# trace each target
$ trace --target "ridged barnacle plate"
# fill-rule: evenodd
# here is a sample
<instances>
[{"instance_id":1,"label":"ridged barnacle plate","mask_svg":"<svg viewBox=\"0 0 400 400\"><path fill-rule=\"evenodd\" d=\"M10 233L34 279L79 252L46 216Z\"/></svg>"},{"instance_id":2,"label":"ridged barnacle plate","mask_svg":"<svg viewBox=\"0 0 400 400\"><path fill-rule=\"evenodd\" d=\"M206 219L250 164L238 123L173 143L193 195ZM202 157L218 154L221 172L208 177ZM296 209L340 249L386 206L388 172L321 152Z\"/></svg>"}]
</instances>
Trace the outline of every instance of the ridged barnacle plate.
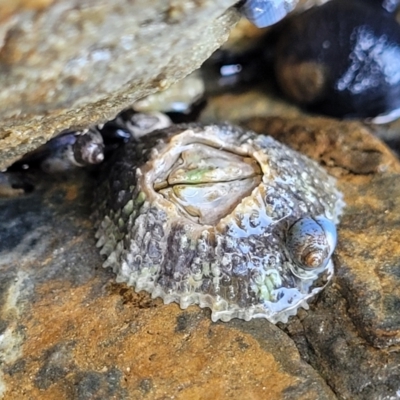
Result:
<instances>
[{"instance_id":1,"label":"ridged barnacle plate","mask_svg":"<svg viewBox=\"0 0 400 400\"><path fill-rule=\"evenodd\" d=\"M98 196L106 199L98 208L97 244L107 258L103 267L112 267L119 281L134 286L136 291L146 290L154 297L162 297L165 303L178 302L183 309L194 303L211 309L213 320L228 321L232 318L250 319L260 317L266 318L274 323L278 321L286 322L290 315L295 315L300 306L307 307L307 300L321 290L332 277L333 265L331 258L336 242L336 224L343 208L342 194L336 189L335 181L315 162L268 137L225 124L206 126L193 125L177 126L155 132L128 144L115 155L106 180L101 186Z\"/></svg>"}]
</instances>

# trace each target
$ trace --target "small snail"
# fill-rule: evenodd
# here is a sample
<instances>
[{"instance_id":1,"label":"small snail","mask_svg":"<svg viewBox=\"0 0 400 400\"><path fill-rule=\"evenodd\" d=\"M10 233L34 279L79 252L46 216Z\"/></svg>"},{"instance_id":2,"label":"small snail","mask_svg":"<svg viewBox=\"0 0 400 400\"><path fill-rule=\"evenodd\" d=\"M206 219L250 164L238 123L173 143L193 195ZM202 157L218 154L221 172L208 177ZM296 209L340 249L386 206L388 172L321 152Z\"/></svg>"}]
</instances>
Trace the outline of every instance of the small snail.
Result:
<instances>
[{"instance_id":1,"label":"small snail","mask_svg":"<svg viewBox=\"0 0 400 400\"><path fill-rule=\"evenodd\" d=\"M24 170L30 168L39 168L48 173L55 173L65 171L79 167L97 164L103 161L104 157L104 146L102 137L100 133L96 128L85 131L69 131L63 132L35 150L27 154L8 168L7 171L15 171Z\"/></svg>"},{"instance_id":2,"label":"small snail","mask_svg":"<svg viewBox=\"0 0 400 400\"><path fill-rule=\"evenodd\" d=\"M272 25L276 23L282 19L290 12L294 9L298 1L299 0L247 0L241 7L240 9L244 16L255 25L260 28L266 27Z\"/></svg>"},{"instance_id":3,"label":"small snail","mask_svg":"<svg viewBox=\"0 0 400 400\"><path fill-rule=\"evenodd\" d=\"M88 131L80 135L75 136L75 141L72 145L72 149L73 155L71 158L71 162L81 167L87 165L98 164L104 160L104 146L103 139L100 133L97 129L89 129Z\"/></svg>"},{"instance_id":4,"label":"small snail","mask_svg":"<svg viewBox=\"0 0 400 400\"><path fill-rule=\"evenodd\" d=\"M18 171L30 168L39 168L48 173L56 173L70 170L76 168L99 164L104 160L105 154L110 152L124 142L128 141L131 137L137 138L154 130L166 128L172 124L171 120L167 115L157 112L139 113L130 108L118 114L116 118L101 125L82 131L66 131L61 133L34 151L27 154L8 168L7 171Z\"/></svg>"},{"instance_id":5,"label":"small snail","mask_svg":"<svg viewBox=\"0 0 400 400\"><path fill-rule=\"evenodd\" d=\"M330 260L333 252L336 246L337 238L336 227L331 221L324 217L319 216L314 218L306 217L298 220L289 229L286 240L286 245L294 263L293 272L300 277L308 276L318 274L324 268Z\"/></svg>"}]
</instances>

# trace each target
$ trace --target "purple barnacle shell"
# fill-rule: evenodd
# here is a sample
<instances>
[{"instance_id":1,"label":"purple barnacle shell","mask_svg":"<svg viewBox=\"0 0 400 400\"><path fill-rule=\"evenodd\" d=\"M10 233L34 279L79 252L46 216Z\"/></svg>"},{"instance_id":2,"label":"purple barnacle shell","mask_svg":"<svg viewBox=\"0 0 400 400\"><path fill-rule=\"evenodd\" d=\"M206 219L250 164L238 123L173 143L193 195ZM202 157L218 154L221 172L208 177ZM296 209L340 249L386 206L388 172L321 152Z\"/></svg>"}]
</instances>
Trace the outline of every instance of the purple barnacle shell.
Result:
<instances>
[{"instance_id":1,"label":"purple barnacle shell","mask_svg":"<svg viewBox=\"0 0 400 400\"><path fill-rule=\"evenodd\" d=\"M269 137L228 125L179 125L138 138L118 150L109 165L104 166L104 182L98 187L108 189L108 202L103 202L98 209L98 245L107 258L103 266L111 266L117 275L117 281L134 286L137 291L146 290L154 297L162 297L165 303L178 302L183 309L192 304L211 308L213 320L265 318L274 323L285 321L326 285L333 273L333 265L330 259L335 246L333 242L318 266L314 258L298 256L304 236L315 236L316 243L321 230L327 235L333 232L344 205L341 193L336 189L335 180L318 164ZM113 193L115 180L119 182L118 190L127 192L128 196L120 198ZM309 226L308 221L317 222L317 230ZM301 267L306 273L297 273ZM137 152L138 146L144 150Z\"/></svg>"},{"instance_id":2,"label":"purple barnacle shell","mask_svg":"<svg viewBox=\"0 0 400 400\"><path fill-rule=\"evenodd\" d=\"M400 116L400 76L398 66L400 62L400 26L393 16L384 9L381 1L341 0L332 0L321 6L312 8L301 14L295 15L285 20L279 30L274 59L275 74L280 87L287 96L311 111L336 117L357 118L376 118L372 122L383 123Z\"/></svg>"},{"instance_id":3,"label":"purple barnacle shell","mask_svg":"<svg viewBox=\"0 0 400 400\"><path fill-rule=\"evenodd\" d=\"M255 25L260 28L266 27L272 25L276 23L282 19L290 12L294 9L298 1L299 0L247 0L244 4L240 9L244 16Z\"/></svg>"}]
</instances>

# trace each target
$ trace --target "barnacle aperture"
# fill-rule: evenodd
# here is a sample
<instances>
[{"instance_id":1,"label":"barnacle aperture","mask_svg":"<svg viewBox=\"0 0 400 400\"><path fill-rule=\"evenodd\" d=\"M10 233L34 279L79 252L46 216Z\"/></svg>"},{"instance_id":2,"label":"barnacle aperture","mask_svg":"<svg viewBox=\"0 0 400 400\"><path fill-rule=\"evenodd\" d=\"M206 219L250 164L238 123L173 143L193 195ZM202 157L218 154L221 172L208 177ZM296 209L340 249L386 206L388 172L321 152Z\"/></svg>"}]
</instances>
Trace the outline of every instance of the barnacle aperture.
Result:
<instances>
[{"instance_id":1,"label":"barnacle aperture","mask_svg":"<svg viewBox=\"0 0 400 400\"><path fill-rule=\"evenodd\" d=\"M307 307L306 301L325 286L334 273L331 256L335 246L335 225L343 208L342 194L337 191L334 180L315 162L268 137L228 125L208 126L191 125L174 127L153 133L129 143L116 155L107 182L101 187L106 190L107 201L98 208L102 215L97 234L99 246L107 257L104 266L111 266L117 274L117 280L134 286L137 291L146 290L154 297L162 297L166 303L178 302L183 309L194 303L212 310L212 319L227 321L235 317L247 320L256 317L264 317L273 322L282 321L295 314L299 306Z\"/></svg>"},{"instance_id":2,"label":"barnacle aperture","mask_svg":"<svg viewBox=\"0 0 400 400\"><path fill-rule=\"evenodd\" d=\"M183 215L192 221L202 224L213 225L232 211L244 197L250 195L253 189L261 182L262 172L257 162L252 158L239 155L197 142L185 146L177 158L171 161L171 165L166 164L166 170L154 181L154 189L172 202Z\"/></svg>"}]
</instances>

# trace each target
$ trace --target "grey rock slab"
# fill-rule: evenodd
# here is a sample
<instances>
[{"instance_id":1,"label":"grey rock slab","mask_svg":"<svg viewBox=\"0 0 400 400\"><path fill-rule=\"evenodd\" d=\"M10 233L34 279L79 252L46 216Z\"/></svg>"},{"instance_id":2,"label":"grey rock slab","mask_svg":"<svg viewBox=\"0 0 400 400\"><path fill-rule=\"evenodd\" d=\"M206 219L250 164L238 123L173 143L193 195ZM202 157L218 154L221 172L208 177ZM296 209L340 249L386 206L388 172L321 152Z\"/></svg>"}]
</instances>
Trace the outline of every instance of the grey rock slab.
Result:
<instances>
[{"instance_id":1,"label":"grey rock slab","mask_svg":"<svg viewBox=\"0 0 400 400\"><path fill-rule=\"evenodd\" d=\"M126 0L96 2L92 0L79 1L75 0L32 1L17 5L7 1L0 5L0 113L2 120L0 131L0 168L4 168L21 155L35 148L63 129L86 127L93 123L104 121L142 97L167 87L199 67L205 59L225 41L239 17L238 10L231 8L235 0L209 0L193 1L181 0L168 2L141 0L133 2Z\"/></svg>"}]
</instances>

